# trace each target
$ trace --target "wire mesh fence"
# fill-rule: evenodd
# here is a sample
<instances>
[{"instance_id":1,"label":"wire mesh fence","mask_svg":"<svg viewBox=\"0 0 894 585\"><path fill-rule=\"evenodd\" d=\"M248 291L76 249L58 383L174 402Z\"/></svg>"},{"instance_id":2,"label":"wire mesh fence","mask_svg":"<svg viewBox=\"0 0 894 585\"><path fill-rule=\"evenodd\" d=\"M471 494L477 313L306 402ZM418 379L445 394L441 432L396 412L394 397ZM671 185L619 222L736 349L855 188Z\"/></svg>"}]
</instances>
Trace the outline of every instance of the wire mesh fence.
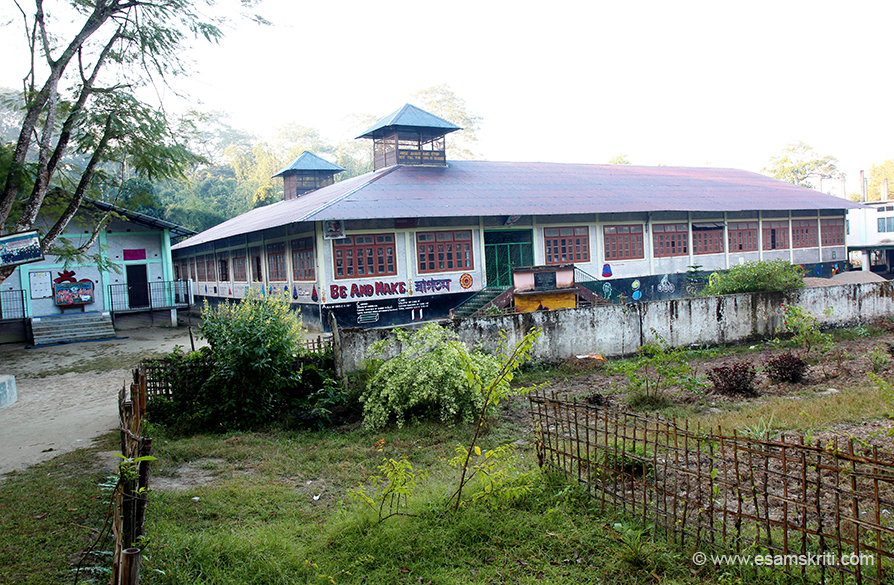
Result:
<instances>
[{"instance_id":1,"label":"wire mesh fence","mask_svg":"<svg viewBox=\"0 0 894 585\"><path fill-rule=\"evenodd\" d=\"M811 444L800 435L767 440L731 435L658 417L564 400L554 395L529 397L541 465L560 470L583 485L604 509L608 507L636 517L645 525L653 525L669 540L684 548L721 553L764 553L782 559L773 567L805 582L891 584L894 568L894 456L852 439Z\"/></svg>"}]
</instances>

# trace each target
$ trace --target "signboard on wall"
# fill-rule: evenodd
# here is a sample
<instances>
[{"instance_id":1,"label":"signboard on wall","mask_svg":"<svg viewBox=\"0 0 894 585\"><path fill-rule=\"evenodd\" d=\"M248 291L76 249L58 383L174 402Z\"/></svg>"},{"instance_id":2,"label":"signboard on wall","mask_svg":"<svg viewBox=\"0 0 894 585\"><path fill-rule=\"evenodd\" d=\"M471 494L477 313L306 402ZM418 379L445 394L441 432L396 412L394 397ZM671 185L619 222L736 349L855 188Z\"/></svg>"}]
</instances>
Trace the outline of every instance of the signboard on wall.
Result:
<instances>
[{"instance_id":1,"label":"signboard on wall","mask_svg":"<svg viewBox=\"0 0 894 585\"><path fill-rule=\"evenodd\" d=\"M94 287L94 283L87 279L77 282L68 282L58 283L54 285L54 304L61 307L89 304L95 302Z\"/></svg>"},{"instance_id":2,"label":"signboard on wall","mask_svg":"<svg viewBox=\"0 0 894 585\"><path fill-rule=\"evenodd\" d=\"M44 258L40 248L40 243L37 231L29 231L0 236L0 268L10 266L39 261L43 260Z\"/></svg>"}]
</instances>

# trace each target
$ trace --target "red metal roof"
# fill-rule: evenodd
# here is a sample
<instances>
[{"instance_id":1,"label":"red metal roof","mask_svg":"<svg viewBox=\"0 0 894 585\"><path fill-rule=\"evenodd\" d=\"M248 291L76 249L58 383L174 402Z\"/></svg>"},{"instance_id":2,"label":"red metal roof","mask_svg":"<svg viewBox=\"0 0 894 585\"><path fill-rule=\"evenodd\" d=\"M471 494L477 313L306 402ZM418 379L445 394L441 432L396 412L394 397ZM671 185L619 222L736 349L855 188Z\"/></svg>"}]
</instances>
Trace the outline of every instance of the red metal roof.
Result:
<instances>
[{"instance_id":1,"label":"red metal roof","mask_svg":"<svg viewBox=\"0 0 894 585\"><path fill-rule=\"evenodd\" d=\"M256 209L209 229L175 246L179 249L254 231L305 221L429 217L580 214L595 213L680 211L730 212L734 211L807 210L861 208L860 204L747 171L714 168L468 161L450 161L447 167L394 166L336 183L297 198Z\"/></svg>"}]
</instances>

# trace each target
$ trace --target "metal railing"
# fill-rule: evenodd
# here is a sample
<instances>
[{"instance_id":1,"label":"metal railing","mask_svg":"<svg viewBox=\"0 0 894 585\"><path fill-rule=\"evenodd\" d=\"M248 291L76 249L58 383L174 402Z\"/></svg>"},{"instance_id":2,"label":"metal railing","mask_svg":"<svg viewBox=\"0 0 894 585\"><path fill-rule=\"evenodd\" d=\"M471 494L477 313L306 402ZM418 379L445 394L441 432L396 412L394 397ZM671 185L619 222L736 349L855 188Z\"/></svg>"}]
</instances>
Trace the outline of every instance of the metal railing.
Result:
<instances>
[{"instance_id":1,"label":"metal railing","mask_svg":"<svg viewBox=\"0 0 894 585\"><path fill-rule=\"evenodd\" d=\"M5 321L24 320L26 317L25 304L25 290L7 290L5 291L0 291L0 321Z\"/></svg>"},{"instance_id":2,"label":"metal railing","mask_svg":"<svg viewBox=\"0 0 894 585\"><path fill-rule=\"evenodd\" d=\"M114 313L151 311L156 310L183 308L188 308L192 303L190 282L183 280L154 282L142 284L123 284L109 285L110 310Z\"/></svg>"}]
</instances>

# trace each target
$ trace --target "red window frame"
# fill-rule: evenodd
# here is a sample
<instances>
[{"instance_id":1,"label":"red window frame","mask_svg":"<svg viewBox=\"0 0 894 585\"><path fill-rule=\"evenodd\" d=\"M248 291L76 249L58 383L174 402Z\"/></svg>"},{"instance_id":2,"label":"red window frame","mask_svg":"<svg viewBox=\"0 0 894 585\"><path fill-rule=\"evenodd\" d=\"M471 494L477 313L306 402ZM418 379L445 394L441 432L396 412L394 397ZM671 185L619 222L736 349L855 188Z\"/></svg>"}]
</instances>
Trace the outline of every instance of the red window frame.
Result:
<instances>
[{"instance_id":1,"label":"red window frame","mask_svg":"<svg viewBox=\"0 0 894 585\"><path fill-rule=\"evenodd\" d=\"M243 248L239 250L234 250L232 254L233 277L234 281L245 282L247 281L246 259L246 252Z\"/></svg>"},{"instance_id":2,"label":"red window frame","mask_svg":"<svg viewBox=\"0 0 894 585\"><path fill-rule=\"evenodd\" d=\"M728 239L730 252L741 252L758 251L758 222L736 222L728 224Z\"/></svg>"},{"instance_id":3,"label":"red window frame","mask_svg":"<svg viewBox=\"0 0 894 585\"><path fill-rule=\"evenodd\" d=\"M294 280L312 281L316 279L315 272L314 241L312 237L308 237L291 241L292 272Z\"/></svg>"},{"instance_id":4,"label":"red window frame","mask_svg":"<svg viewBox=\"0 0 894 585\"><path fill-rule=\"evenodd\" d=\"M206 272L207 282L216 282L216 269L215 254L209 254L205 256Z\"/></svg>"},{"instance_id":5,"label":"red window frame","mask_svg":"<svg viewBox=\"0 0 894 585\"><path fill-rule=\"evenodd\" d=\"M816 219L810 220L792 220L792 248L798 248L818 247L818 224Z\"/></svg>"},{"instance_id":6,"label":"red window frame","mask_svg":"<svg viewBox=\"0 0 894 585\"><path fill-rule=\"evenodd\" d=\"M603 255L606 261L634 259L644 259L643 232L643 225L611 225L603 227L604 247Z\"/></svg>"},{"instance_id":7,"label":"red window frame","mask_svg":"<svg viewBox=\"0 0 894 585\"><path fill-rule=\"evenodd\" d=\"M367 234L347 236L333 241L334 279L358 278L397 275L394 233L387 234Z\"/></svg>"},{"instance_id":8,"label":"red window frame","mask_svg":"<svg viewBox=\"0 0 894 585\"><path fill-rule=\"evenodd\" d=\"M188 259L189 273L190 279L195 282L197 281L196 268L195 258L190 258L192 259Z\"/></svg>"},{"instance_id":9,"label":"red window frame","mask_svg":"<svg viewBox=\"0 0 894 585\"><path fill-rule=\"evenodd\" d=\"M773 250L788 249L789 230L788 221L765 221L762 226L763 238L763 250Z\"/></svg>"},{"instance_id":10,"label":"red window frame","mask_svg":"<svg viewBox=\"0 0 894 585\"><path fill-rule=\"evenodd\" d=\"M417 246L417 268L419 273L429 273L473 270L474 266L472 238L472 230L459 230L455 231L416 232Z\"/></svg>"},{"instance_id":11,"label":"red window frame","mask_svg":"<svg viewBox=\"0 0 894 585\"><path fill-rule=\"evenodd\" d=\"M722 225L712 224L703 225L693 224L692 228L693 232L693 254L700 255L724 253L724 229Z\"/></svg>"},{"instance_id":12,"label":"red window frame","mask_svg":"<svg viewBox=\"0 0 894 585\"><path fill-rule=\"evenodd\" d=\"M652 226L653 236L653 257L672 257L685 256L689 254L688 247L688 224L656 224Z\"/></svg>"},{"instance_id":13,"label":"red window frame","mask_svg":"<svg viewBox=\"0 0 894 585\"><path fill-rule=\"evenodd\" d=\"M843 219L825 219L821 220L822 246L843 246L845 243L845 220Z\"/></svg>"},{"instance_id":14,"label":"red window frame","mask_svg":"<svg viewBox=\"0 0 894 585\"><path fill-rule=\"evenodd\" d=\"M266 245L267 259L268 277L270 281L279 281L277 282L287 281L288 277L286 262L286 257L285 242L275 242Z\"/></svg>"},{"instance_id":15,"label":"red window frame","mask_svg":"<svg viewBox=\"0 0 894 585\"><path fill-rule=\"evenodd\" d=\"M589 248L589 229L585 226L574 226L570 227L544 227L544 241L546 260L546 264L560 264L590 261Z\"/></svg>"}]
</instances>

